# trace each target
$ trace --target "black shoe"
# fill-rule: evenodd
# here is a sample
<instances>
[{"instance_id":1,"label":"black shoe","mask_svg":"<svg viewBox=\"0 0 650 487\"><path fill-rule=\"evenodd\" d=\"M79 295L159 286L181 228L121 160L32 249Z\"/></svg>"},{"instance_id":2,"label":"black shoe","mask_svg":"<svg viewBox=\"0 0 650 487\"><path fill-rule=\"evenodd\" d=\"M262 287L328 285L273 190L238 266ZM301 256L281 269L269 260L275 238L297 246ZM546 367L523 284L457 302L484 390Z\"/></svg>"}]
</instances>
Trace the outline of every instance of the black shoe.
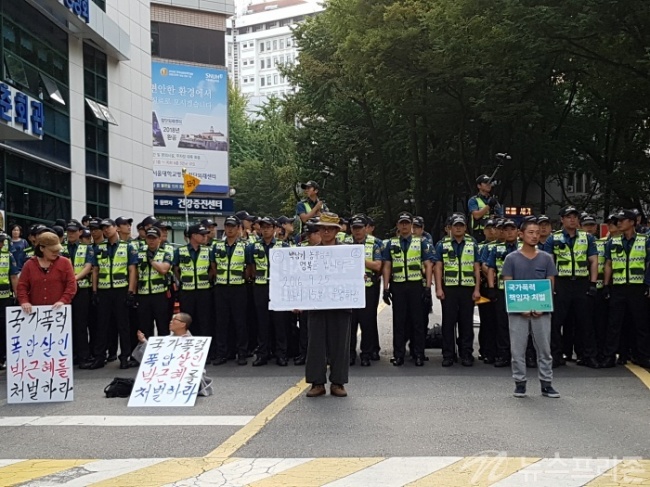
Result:
<instances>
[{"instance_id":1,"label":"black shoe","mask_svg":"<svg viewBox=\"0 0 650 487\"><path fill-rule=\"evenodd\" d=\"M400 357L395 357L391 359L393 366L402 366L404 363L404 358Z\"/></svg>"},{"instance_id":2,"label":"black shoe","mask_svg":"<svg viewBox=\"0 0 650 487\"><path fill-rule=\"evenodd\" d=\"M354 366L356 363L356 356L350 356L349 364L350 366Z\"/></svg>"},{"instance_id":3,"label":"black shoe","mask_svg":"<svg viewBox=\"0 0 650 487\"><path fill-rule=\"evenodd\" d=\"M619 365L623 366L627 364L627 358L622 356L619 356L617 360L616 359L616 364Z\"/></svg>"},{"instance_id":4,"label":"black shoe","mask_svg":"<svg viewBox=\"0 0 650 487\"><path fill-rule=\"evenodd\" d=\"M615 359L612 357L608 357L610 358L605 358L600 364L600 368L613 368L615 367L617 363Z\"/></svg>"},{"instance_id":5,"label":"black shoe","mask_svg":"<svg viewBox=\"0 0 650 487\"><path fill-rule=\"evenodd\" d=\"M268 363L267 359L261 356L258 356L256 360L253 362L252 366L255 367L266 365Z\"/></svg>"},{"instance_id":6,"label":"black shoe","mask_svg":"<svg viewBox=\"0 0 650 487\"><path fill-rule=\"evenodd\" d=\"M479 352L478 359L480 361L484 361L485 357L481 354Z\"/></svg>"},{"instance_id":7,"label":"black shoe","mask_svg":"<svg viewBox=\"0 0 650 487\"><path fill-rule=\"evenodd\" d=\"M294 365L298 366L305 365L306 358L302 355L299 355L294 358Z\"/></svg>"},{"instance_id":8,"label":"black shoe","mask_svg":"<svg viewBox=\"0 0 650 487\"><path fill-rule=\"evenodd\" d=\"M526 396L526 383L527 382L524 381L520 382L516 382L516 387L514 393L513 392L514 397L521 398L527 397Z\"/></svg>"},{"instance_id":9,"label":"black shoe","mask_svg":"<svg viewBox=\"0 0 650 487\"><path fill-rule=\"evenodd\" d=\"M573 355L569 355L565 354L563 356L563 360L566 362L575 362Z\"/></svg>"},{"instance_id":10,"label":"black shoe","mask_svg":"<svg viewBox=\"0 0 650 487\"><path fill-rule=\"evenodd\" d=\"M499 357L495 360L494 367L498 367L498 368L510 366L510 360Z\"/></svg>"},{"instance_id":11,"label":"black shoe","mask_svg":"<svg viewBox=\"0 0 650 487\"><path fill-rule=\"evenodd\" d=\"M380 360L380 356L379 352L372 352L370 358L370 360L374 361L378 361Z\"/></svg>"},{"instance_id":12,"label":"black shoe","mask_svg":"<svg viewBox=\"0 0 650 487\"><path fill-rule=\"evenodd\" d=\"M566 365L566 362L564 361L566 360L553 358L552 368L558 368L558 367Z\"/></svg>"},{"instance_id":13,"label":"black shoe","mask_svg":"<svg viewBox=\"0 0 650 487\"><path fill-rule=\"evenodd\" d=\"M529 368L537 368L537 360L531 357L526 357L526 367Z\"/></svg>"},{"instance_id":14,"label":"black shoe","mask_svg":"<svg viewBox=\"0 0 650 487\"><path fill-rule=\"evenodd\" d=\"M550 385L543 387L542 386L541 391L543 396L551 398L560 398L560 394L551 386Z\"/></svg>"},{"instance_id":15,"label":"black shoe","mask_svg":"<svg viewBox=\"0 0 650 487\"><path fill-rule=\"evenodd\" d=\"M466 358L462 358L461 361L462 366L469 367L473 366L474 361L473 358L474 357L464 357Z\"/></svg>"},{"instance_id":16,"label":"black shoe","mask_svg":"<svg viewBox=\"0 0 650 487\"><path fill-rule=\"evenodd\" d=\"M486 364L490 365L495 363L495 358L493 357L485 357L483 360L484 364Z\"/></svg>"},{"instance_id":17,"label":"black shoe","mask_svg":"<svg viewBox=\"0 0 650 487\"><path fill-rule=\"evenodd\" d=\"M237 364L241 366L244 366L248 364L246 355L240 355L237 360Z\"/></svg>"},{"instance_id":18,"label":"black shoe","mask_svg":"<svg viewBox=\"0 0 650 487\"><path fill-rule=\"evenodd\" d=\"M93 370L105 367L105 361L102 359L97 359L87 363L88 367L84 367L91 370Z\"/></svg>"},{"instance_id":19,"label":"black shoe","mask_svg":"<svg viewBox=\"0 0 650 487\"><path fill-rule=\"evenodd\" d=\"M120 359L120 364L119 368L124 370L129 368L129 365L128 360L124 359Z\"/></svg>"},{"instance_id":20,"label":"black shoe","mask_svg":"<svg viewBox=\"0 0 650 487\"><path fill-rule=\"evenodd\" d=\"M127 361L127 366L128 364L129 368L139 368L140 363L136 360L132 358Z\"/></svg>"},{"instance_id":21,"label":"black shoe","mask_svg":"<svg viewBox=\"0 0 650 487\"><path fill-rule=\"evenodd\" d=\"M283 366L283 367L288 365L287 359L283 357L277 357L276 360L276 364L279 366Z\"/></svg>"},{"instance_id":22,"label":"black shoe","mask_svg":"<svg viewBox=\"0 0 650 487\"><path fill-rule=\"evenodd\" d=\"M424 360L423 358L418 356L418 357L415 358L415 366L416 366L420 367L424 365Z\"/></svg>"},{"instance_id":23,"label":"black shoe","mask_svg":"<svg viewBox=\"0 0 650 487\"><path fill-rule=\"evenodd\" d=\"M117 355L115 354L111 354L107 356L106 362L112 362L117 360Z\"/></svg>"},{"instance_id":24,"label":"black shoe","mask_svg":"<svg viewBox=\"0 0 650 487\"><path fill-rule=\"evenodd\" d=\"M598 362L595 358L591 357L592 358L584 358L580 359L575 363L579 366L584 366L595 369L601 368Z\"/></svg>"},{"instance_id":25,"label":"black shoe","mask_svg":"<svg viewBox=\"0 0 650 487\"><path fill-rule=\"evenodd\" d=\"M363 357L362 359L361 357L360 365L363 367L367 367L371 365L371 362L369 358L365 357Z\"/></svg>"},{"instance_id":26,"label":"black shoe","mask_svg":"<svg viewBox=\"0 0 650 487\"><path fill-rule=\"evenodd\" d=\"M212 363L213 365L218 366L227 363L227 359L224 357L217 357Z\"/></svg>"},{"instance_id":27,"label":"black shoe","mask_svg":"<svg viewBox=\"0 0 650 487\"><path fill-rule=\"evenodd\" d=\"M442 362L442 367L449 367L453 366L454 362L454 359L452 358L444 358Z\"/></svg>"}]
</instances>

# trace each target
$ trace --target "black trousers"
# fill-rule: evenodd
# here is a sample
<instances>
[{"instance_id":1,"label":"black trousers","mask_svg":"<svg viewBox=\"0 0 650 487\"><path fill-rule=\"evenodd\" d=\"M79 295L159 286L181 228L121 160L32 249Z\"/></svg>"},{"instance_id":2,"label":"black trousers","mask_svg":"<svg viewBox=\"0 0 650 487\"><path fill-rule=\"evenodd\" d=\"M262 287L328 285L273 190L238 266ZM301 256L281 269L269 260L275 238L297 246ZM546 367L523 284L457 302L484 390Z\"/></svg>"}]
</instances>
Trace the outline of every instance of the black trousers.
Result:
<instances>
[{"instance_id":1,"label":"black trousers","mask_svg":"<svg viewBox=\"0 0 650 487\"><path fill-rule=\"evenodd\" d=\"M78 288L71 304L72 311L73 345L73 355L80 361L84 361L90 359L89 332L90 316L91 288Z\"/></svg>"},{"instance_id":2,"label":"black trousers","mask_svg":"<svg viewBox=\"0 0 650 487\"><path fill-rule=\"evenodd\" d=\"M140 330L148 337L153 336L154 330L154 321L158 336L165 336L169 335L169 325L171 318L169 311L169 300L166 292L154 294L144 295L138 295L138 314Z\"/></svg>"},{"instance_id":3,"label":"black trousers","mask_svg":"<svg viewBox=\"0 0 650 487\"><path fill-rule=\"evenodd\" d=\"M573 353L569 346L575 342L579 344L578 348L581 358L596 358L597 352L593 314L596 298L587 296L590 281L586 278L572 280L568 278L555 278L554 312L552 316L551 341L551 352L554 359L561 359L563 354L569 355ZM573 313L575 341L571 337L571 327L567 325ZM567 337L567 347L564 346L563 337L565 330Z\"/></svg>"},{"instance_id":4,"label":"black trousers","mask_svg":"<svg viewBox=\"0 0 650 487\"><path fill-rule=\"evenodd\" d=\"M394 357L403 359L405 355L405 348L408 330L412 328L411 353L416 357L424 357L424 338L426 332L422 318L422 284L420 281L414 282L391 283L390 288L392 294L393 330L393 341Z\"/></svg>"},{"instance_id":5,"label":"black trousers","mask_svg":"<svg viewBox=\"0 0 650 487\"><path fill-rule=\"evenodd\" d=\"M247 289L247 298L248 308L246 315L248 334L249 337L258 337L258 314L255 308L255 292L256 284L247 282L245 285ZM254 339L250 339L248 347L250 352L254 351L256 347ZM273 341L274 328L270 328L268 331L270 335ZM286 338L286 331L285 336Z\"/></svg>"},{"instance_id":6,"label":"black trousers","mask_svg":"<svg viewBox=\"0 0 650 487\"><path fill-rule=\"evenodd\" d=\"M202 290L184 291L180 292L179 304L180 312L188 313L192 317L191 334L197 336L212 337L212 342L210 347L209 356L212 360L215 356L216 342L214 331L213 297L211 289L200 289Z\"/></svg>"},{"instance_id":7,"label":"black trousers","mask_svg":"<svg viewBox=\"0 0 650 487\"><path fill-rule=\"evenodd\" d=\"M496 316L495 303L491 302L478 305L480 321L480 326L478 335L479 349L479 353L481 356L493 359L497 356L496 343L496 338L497 320Z\"/></svg>"},{"instance_id":8,"label":"black trousers","mask_svg":"<svg viewBox=\"0 0 650 487\"><path fill-rule=\"evenodd\" d=\"M595 336L596 340L597 357L602 360L605 356L605 351L607 340L607 331L609 315L609 301L604 298L602 290L598 290L597 296L595 300L594 315Z\"/></svg>"},{"instance_id":9,"label":"black trousers","mask_svg":"<svg viewBox=\"0 0 650 487\"><path fill-rule=\"evenodd\" d=\"M274 348L276 358L287 358L287 322L289 317L286 312L269 311L269 284L265 285L255 285L253 292L254 302L257 318L257 333L258 343L257 354L265 358L269 356L272 348ZM273 333L275 347L272 347L271 334L271 330Z\"/></svg>"},{"instance_id":10,"label":"black trousers","mask_svg":"<svg viewBox=\"0 0 650 487\"><path fill-rule=\"evenodd\" d=\"M109 332L113 323L116 327L119 334L120 360L125 360L129 357L131 350L129 320L129 309L126 305L126 301L128 288L113 289L98 290L97 294L99 302L97 306L97 339L93 341L94 345L93 355L98 359L103 359L108 346Z\"/></svg>"},{"instance_id":11,"label":"black trousers","mask_svg":"<svg viewBox=\"0 0 650 487\"><path fill-rule=\"evenodd\" d=\"M213 291L215 304L216 320L214 331L216 339L216 346L215 353L217 358L227 358L228 354L228 347L229 335L234 331L237 354L241 358L245 358L248 354L248 331L246 318L247 298L247 292L246 285L219 285L215 286Z\"/></svg>"},{"instance_id":12,"label":"black trousers","mask_svg":"<svg viewBox=\"0 0 650 487\"><path fill-rule=\"evenodd\" d=\"M365 308L352 310L350 333L350 356L356 356L357 338L357 331L360 326L361 330L360 357L370 359L371 354L379 349L379 341L377 321L377 312L378 302L375 300L377 296L376 289L377 285L365 288L365 299L366 304Z\"/></svg>"},{"instance_id":13,"label":"black trousers","mask_svg":"<svg viewBox=\"0 0 650 487\"><path fill-rule=\"evenodd\" d=\"M306 357L307 353L309 336L309 329L308 325L309 317L309 311L302 311L299 316L298 326L299 326L298 356Z\"/></svg>"},{"instance_id":14,"label":"black trousers","mask_svg":"<svg viewBox=\"0 0 650 487\"><path fill-rule=\"evenodd\" d=\"M613 285L611 293L605 353L605 358L613 358L618 351L623 321L628 311L634 331L635 343L633 350L635 360L644 361L650 360L650 338L648 328L648 298L644 296L645 287L642 283L638 285Z\"/></svg>"},{"instance_id":15,"label":"black trousers","mask_svg":"<svg viewBox=\"0 0 650 487\"><path fill-rule=\"evenodd\" d=\"M5 298L0 300L0 327L1 325L0 334L0 364L6 360L6 347L7 339L6 316L6 308L13 305L13 301L12 298Z\"/></svg>"},{"instance_id":16,"label":"black trousers","mask_svg":"<svg viewBox=\"0 0 650 487\"><path fill-rule=\"evenodd\" d=\"M445 299L441 301L442 311L442 352L443 358L449 359L453 359L455 355L455 349L456 333L455 334L456 323L458 326L458 347L460 357L465 358L471 357L473 353L473 343L474 339L473 324L474 302L472 298L474 288L465 286L444 286Z\"/></svg>"},{"instance_id":17,"label":"black trousers","mask_svg":"<svg viewBox=\"0 0 650 487\"><path fill-rule=\"evenodd\" d=\"M506 310L505 299L505 290L499 290L497 301L495 302L496 326L496 356L505 360L510 360L511 356L510 345L510 336L508 315Z\"/></svg>"},{"instance_id":18,"label":"black trousers","mask_svg":"<svg viewBox=\"0 0 650 487\"><path fill-rule=\"evenodd\" d=\"M330 382L342 385L348 383L349 361L350 310L311 310L309 314L309 339L305 370L306 382L313 384L323 384L327 382L326 377L328 360L330 365Z\"/></svg>"}]
</instances>

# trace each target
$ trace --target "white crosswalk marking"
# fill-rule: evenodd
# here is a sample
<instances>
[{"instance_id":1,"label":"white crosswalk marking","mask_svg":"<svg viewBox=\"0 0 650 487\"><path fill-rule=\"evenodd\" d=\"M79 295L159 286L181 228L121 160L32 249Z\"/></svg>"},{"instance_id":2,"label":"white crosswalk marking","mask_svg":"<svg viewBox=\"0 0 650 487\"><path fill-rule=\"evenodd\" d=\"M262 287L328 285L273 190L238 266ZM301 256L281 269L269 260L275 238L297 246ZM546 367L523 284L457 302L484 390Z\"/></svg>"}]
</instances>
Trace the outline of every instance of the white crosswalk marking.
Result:
<instances>
[{"instance_id":1,"label":"white crosswalk marking","mask_svg":"<svg viewBox=\"0 0 650 487\"><path fill-rule=\"evenodd\" d=\"M24 461L25 460L19 459L9 459L5 460L0 460L0 468L2 468L8 466Z\"/></svg>"},{"instance_id":2,"label":"white crosswalk marking","mask_svg":"<svg viewBox=\"0 0 650 487\"><path fill-rule=\"evenodd\" d=\"M124 426L244 426L252 420L254 416L198 416L186 415L181 418L177 416L155 416L51 416L41 417L35 416L13 417L0 417L0 427L35 426L94 426L99 427Z\"/></svg>"}]
</instances>

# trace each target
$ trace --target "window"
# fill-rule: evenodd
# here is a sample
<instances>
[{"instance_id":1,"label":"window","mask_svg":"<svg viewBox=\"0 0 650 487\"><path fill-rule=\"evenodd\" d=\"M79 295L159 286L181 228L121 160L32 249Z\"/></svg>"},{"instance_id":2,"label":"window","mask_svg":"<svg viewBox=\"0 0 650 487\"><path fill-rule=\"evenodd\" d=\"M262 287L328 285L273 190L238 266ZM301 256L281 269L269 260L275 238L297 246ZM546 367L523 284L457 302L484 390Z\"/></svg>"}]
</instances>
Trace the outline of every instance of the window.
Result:
<instances>
[{"instance_id":1,"label":"window","mask_svg":"<svg viewBox=\"0 0 650 487\"><path fill-rule=\"evenodd\" d=\"M285 40L283 39L282 38L279 42L280 49L284 49L285 47Z\"/></svg>"},{"instance_id":2,"label":"window","mask_svg":"<svg viewBox=\"0 0 650 487\"><path fill-rule=\"evenodd\" d=\"M85 111L86 173L107 178L109 177L109 162L108 119L100 105L107 105L107 58L105 54L89 45L84 43L84 89L86 98Z\"/></svg>"},{"instance_id":3,"label":"window","mask_svg":"<svg viewBox=\"0 0 650 487\"><path fill-rule=\"evenodd\" d=\"M263 77L261 77L260 82L260 86L263 87L265 86L265 78Z\"/></svg>"},{"instance_id":4,"label":"window","mask_svg":"<svg viewBox=\"0 0 650 487\"><path fill-rule=\"evenodd\" d=\"M291 19L282 19L280 22L280 26L287 26L291 24Z\"/></svg>"},{"instance_id":5,"label":"window","mask_svg":"<svg viewBox=\"0 0 650 487\"><path fill-rule=\"evenodd\" d=\"M271 86L271 78L272 78L269 74L266 78L266 80L267 86Z\"/></svg>"},{"instance_id":6,"label":"window","mask_svg":"<svg viewBox=\"0 0 650 487\"><path fill-rule=\"evenodd\" d=\"M279 57L275 56L273 58L273 66L277 65L278 63L278 58Z\"/></svg>"},{"instance_id":7,"label":"window","mask_svg":"<svg viewBox=\"0 0 650 487\"><path fill-rule=\"evenodd\" d=\"M285 78L282 74L280 77L280 83L284 84L285 82Z\"/></svg>"},{"instance_id":8,"label":"window","mask_svg":"<svg viewBox=\"0 0 650 487\"><path fill-rule=\"evenodd\" d=\"M105 0L92 0L101 10L105 11L106 9Z\"/></svg>"},{"instance_id":9,"label":"window","mask_svg":"<svg viewBox=\"0 0 650 487\"><path fill-rule=\"evenodd\" d=\"M243 83L248 83L248 78L246 77L243 78Z\"/></svg>"},{"instance_id":10,"label":"window","mask_svg":"<svg viewBox=\"0 0 650 487\"><path fill-rule=\"evenodd\" d=\"M152 56L161 57L166 59L217 65L226 65L225 57L226 51L225 32L162 22L151 22L152 42Z\"/></svg>"},{"instance_id":11,"label":"window","mask_svg":"<svg viewBox=\"0 0 650 487\"><path fill-rule=\"evenodd\" d=\"M253 76L252 75L249 79L249 80L252 84L255 80L255 77Z\"/></svg>"},{"instance_id":12,"label":"window","mask_svg":"<svg viewBox=\"0 0 650 487\"><path fill-rule=\"evenodd\" d=\"M278 75L274 75L273 80L273 84L276 85L278 84Z\"/></svg>"},{"instance_id":13,"label":"window","mask_svg":"<svg viewBox=\"0 0 650 487\"><path fill-rule=\"evenodd\" d=\"M273 50L277 50L278 48L278 42L279 41L275 40L273 42Z\"/></svg>"},{"instance_id":14,"label":"window","mask_svg":"<svg viewBox=\"0 0 650 487\"><path fill-rule=\"evenodd\" d=\"M264 52L265 48L265 46L264 42L261 42L260 45L260 52Z\"/></svg>"},{"instance_id":15,"label":"window","mask_svg":"<svg viewBox=\"0 0 650 487\"><path fill-rule=\"evenodd\" d=\"M248 65L248 61L247 60L243 60L242 64L244 65L242 66L246 66Z\"/></svg>"},{"instance_id":16,"label":"window","mask_svg":"<svg viewBox=\"0 0 650 487\"><path fill-rule=\"evenodd\" d=\"M265 65L265 61L266 60L262 59L260 61L260 69L264 69Z\"/></svg>"},{"instance_id":17,"label":"window","mask_svg":"<svg viewBox=\"0 0 650 487\"><path fill-rule=\"evenodd\" d=\"M292 39L290 38L289 37L286 41L286 45L288 48L292 46Z\"/></svg>"},{"instance_id":18,"label":"window","mask_svg":"<svg viewBox=\"0 0 650 487\"><path fill-rule=\"evenodd\" d=\"M271 45L270 41L266 41L265 43L266 45L266 49L267 51L271 50Z\"/></svg>"},{"instance_id":19,"label":"window","mask_svg":"<svg viewBox=\"0 0 650 487\"><path fill-rule=\"evenodd\" d=\"M266 58L266 68L270 68L271 66L271 58L269 57L270 58Z\"/></svg>"},{"instance_id":20,"label":"window","mask_svg":"<svg viewBox=\"0 0 650 487\"><path fill-rule=\"evenodd\" d=\"M252 26L252 31L254 32L258 32L262 30L263 30L263 24L259 24Z\"/></svg>"},{"instance_id":21,"label":"window","mask_svg":"<svg viewBox=\"0 0 650 487\"><path fill-rule=\"evenodd\" d=\"M266 29L272 29L278 27L278 22L276 21L274 22L270 22L266 24Z\"/></svg>"},{"instance_id":22,"label":"window","mask_svg":"<svg viewBox=\"0 0 650 487\"><path fill-rule=\"evenodd\" d=\"M110 214L109 193L109 183L86 177L86 198L87 204L86 209L86 213L95 216L106 217Z\"/></svg>"}]
</instances>

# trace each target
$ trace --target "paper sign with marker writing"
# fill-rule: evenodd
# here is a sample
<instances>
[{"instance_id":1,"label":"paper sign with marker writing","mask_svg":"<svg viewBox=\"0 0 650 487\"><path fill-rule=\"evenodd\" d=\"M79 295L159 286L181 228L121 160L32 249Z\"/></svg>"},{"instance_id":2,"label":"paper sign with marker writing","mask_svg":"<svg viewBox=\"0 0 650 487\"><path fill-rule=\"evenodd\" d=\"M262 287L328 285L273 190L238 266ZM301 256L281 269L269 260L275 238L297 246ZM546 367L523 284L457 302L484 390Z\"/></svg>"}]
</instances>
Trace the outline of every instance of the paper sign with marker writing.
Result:
<instances>
[{"instance_id":1,"label":"paper sign with marker writing","mask_svg":"<svg viewBox=\"0 0 650 487\"><path fill-rule=\"evenodd\" d=\"M168 336L149 338L135 381L128 405L129 407L186 406L193 406L196 400L212 337L202 337L194 336L184 337Z\"/></svg>"},{"instance_id":2,"label":"paper sign with marker writing","mask_svg":"<svg viewBox=\"0 0 650 487\"><path fill-rule=\"evenodd\" d=\"M348 309L365 307L365 285L364 281L365 257L363 245L334 245L330 246L297 247L289 248L271 248L269 258L270 264L269 277L270 309L278 311L300 310Z\"/></svg>"},{"instance_id":3,"label":"paper sign with marker writing","mask_svg":"<svg viewBox=\"0 0 650 487\"><path fill-rule=\"evenodd\" d=\"M6 307L7 355L7 402L11 404L73 401L73 395L72 312L69 304L57 310L53 310L52 306L32 306L32 314L27 314L19 307Z\"/></svg>"}]
</instances>

